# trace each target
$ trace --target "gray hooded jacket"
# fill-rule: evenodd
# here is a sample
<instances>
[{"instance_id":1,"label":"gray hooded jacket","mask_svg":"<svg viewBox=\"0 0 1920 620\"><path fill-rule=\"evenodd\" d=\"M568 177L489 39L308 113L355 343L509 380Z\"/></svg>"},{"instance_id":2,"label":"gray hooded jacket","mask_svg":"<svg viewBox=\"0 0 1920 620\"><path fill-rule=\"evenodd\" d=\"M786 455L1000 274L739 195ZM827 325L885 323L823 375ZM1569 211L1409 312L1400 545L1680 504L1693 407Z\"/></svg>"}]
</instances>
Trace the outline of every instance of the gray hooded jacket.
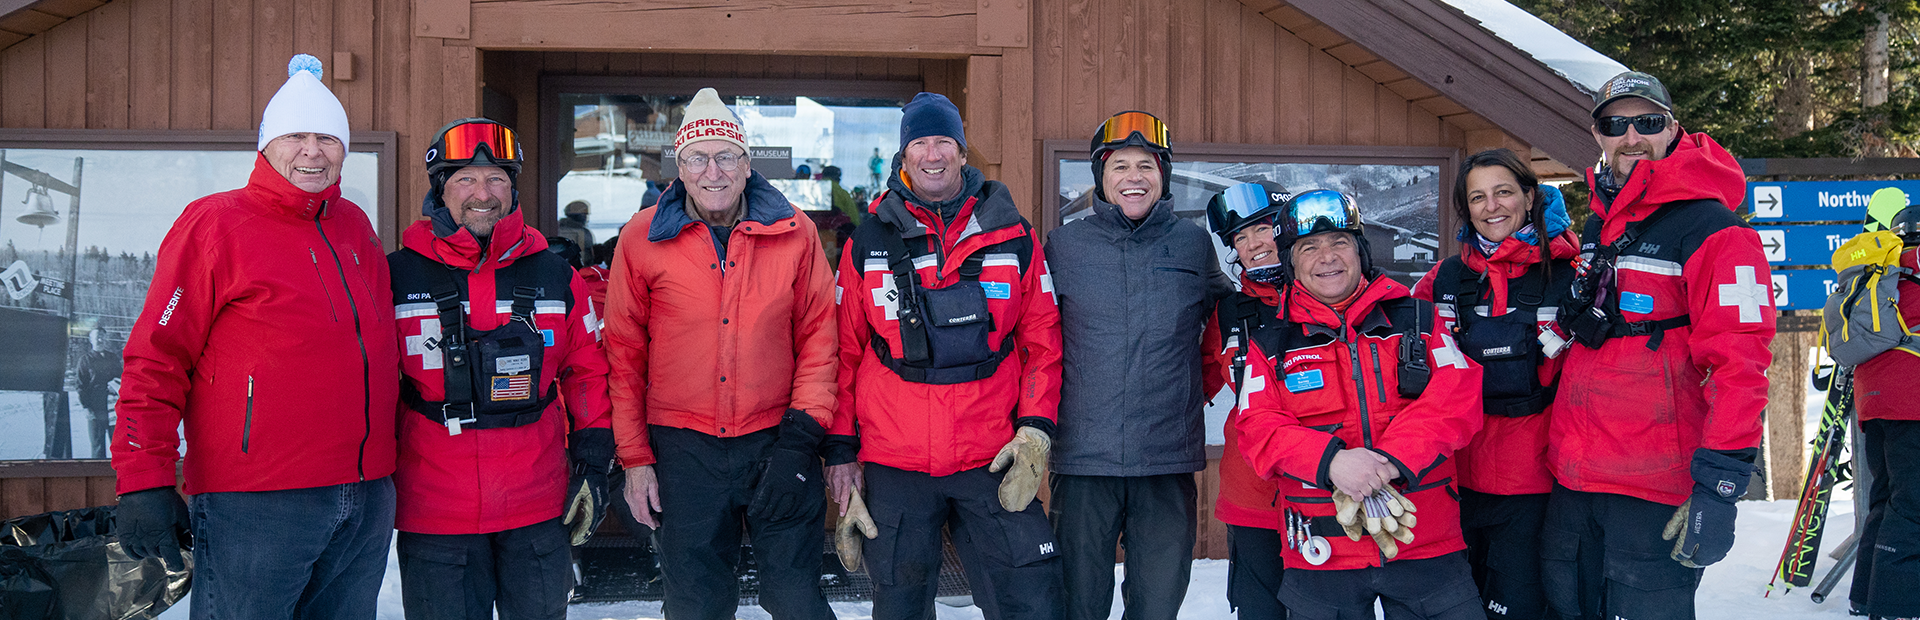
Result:
<instances>
[{"instance_id":1,"label":"gray hooded jacket","mask_svg":"<svg viewBox=\"0 0 1920 620\"><path fill-rule=\"evenodd\" d=\"M1053 471L1069 475L1132 477L1195 472L1206 467L1204 409L1209 396L1202 389L1202 335L1216 300L1232 293L1232 285L1220 270L1207 231L1174 215L1170 198L1161 200L1137 227L1118 208L1094 197L1094 214L1050 232L1045 249L1060 306L1064 351L1062 395L1052 456Z\"/></svg>"}]
</instances>

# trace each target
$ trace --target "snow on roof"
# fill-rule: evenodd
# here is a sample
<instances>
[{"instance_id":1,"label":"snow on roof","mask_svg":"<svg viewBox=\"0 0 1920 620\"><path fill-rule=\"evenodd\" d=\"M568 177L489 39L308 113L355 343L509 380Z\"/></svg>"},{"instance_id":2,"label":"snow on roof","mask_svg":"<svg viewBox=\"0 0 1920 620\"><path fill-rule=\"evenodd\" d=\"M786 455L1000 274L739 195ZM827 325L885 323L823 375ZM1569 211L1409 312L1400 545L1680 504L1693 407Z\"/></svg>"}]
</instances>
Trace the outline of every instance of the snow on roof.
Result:
<instances>
[{"instance_id":1,"label":"snow on roof","mask_svg":"<svg viewBox=\"0 0 1920 620\"><path fill-rule=\"evenodd\" d=\"M1505 0L1440 0L1478 22L1496 36L1528 54L1588 93L1594 92L1608 79L1629 69L1620 63L1582 44L1556 28Z\"/></svg>"}]
</instances>

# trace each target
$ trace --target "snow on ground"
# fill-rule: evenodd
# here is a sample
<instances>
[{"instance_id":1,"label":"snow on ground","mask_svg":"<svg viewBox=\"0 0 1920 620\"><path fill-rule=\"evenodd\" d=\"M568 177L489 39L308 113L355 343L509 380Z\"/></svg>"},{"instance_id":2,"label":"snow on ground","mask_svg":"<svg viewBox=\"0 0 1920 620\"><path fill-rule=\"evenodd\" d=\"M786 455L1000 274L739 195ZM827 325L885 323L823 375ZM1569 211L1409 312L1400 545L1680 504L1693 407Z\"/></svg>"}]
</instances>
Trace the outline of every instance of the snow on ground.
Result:
<instances>
[{"instance_id":1,"label":"snow on ground","mask_svg":"<svg viewBox=\"0 0 1920 620\"><path fill-rule=\"evenodd\" d=\"M1763 597L1780 555L1794 507L1793 500L1740 503L1735 548L1726 560L1708 568L1696 602L1700 620L1752 620L1756 618L1796 618L1847 619L1846 596L1852 579L1848 570L1823 605L1810 601L1811 588L1796 589L1789 594L1778 588L1768 597ZM1228 563L1223 560L1195 560L1191 584L1179 617L1194 620L1230 618L1225 592ZM568 617L575 620L652 620L662 618L659 602L584 603L570 607ZM1846 539L1854 527L1852 501L1833 501L1814 580L1816 586L1835 562L1825 555ZM403 620L396 559L391 555L377 615L382 620ZM831 604L840 620L866 620L871 618L871 604L858 602ZM935 606L939 620L974 620L983 617L977 607ZM756 606L741 607L736 617L745 620L771 619L767 612ZM188 604L183 602L160 616L161 620L186 620ZM1112 618L1120 618L1121 606L1116 587ZM1124 580L1124 571L1116 566L1116 572Z\"/></svg>"}]
</instances>

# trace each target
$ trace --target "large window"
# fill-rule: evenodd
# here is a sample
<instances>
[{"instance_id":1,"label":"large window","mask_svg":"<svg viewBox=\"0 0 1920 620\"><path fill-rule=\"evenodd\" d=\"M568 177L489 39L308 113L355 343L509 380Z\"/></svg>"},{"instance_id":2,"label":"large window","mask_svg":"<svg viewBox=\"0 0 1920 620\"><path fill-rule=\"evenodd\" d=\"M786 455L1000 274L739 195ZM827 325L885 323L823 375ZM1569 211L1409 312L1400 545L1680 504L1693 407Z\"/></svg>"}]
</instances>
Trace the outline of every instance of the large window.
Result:
<instances>
[{"instance_id":1,"label":"large window","mask_svg":"<svg viewBox=\"0 0 1920 620\"><path fill-rule=\"evenodd\" d=\"M1177 144L1171 181L1175 214L1206 230L1206 207L1214 195L1236 183L1271 181L1296 194L1320 188L1341 191L1354 199L1366 224L1372 263L1398 282L1411 286L1452 249L1453 217L1442 201L1451 191L1457 155L1453 149L1418 147L1367 147ZM1050 189L1042 225L1055 227L1092 214L1093 173L1084 142L1049 141L1044 145L1052 163L1044 179ZM1208 444L1223 444L1222 427L1234 400L1230 390L1223 390L1207 407ZM1228 261L1229 251L1212 234L1208 235L1224 272L1238 280L1239 266Z\"/></svg>"},{"instance_id":2,"label":"large window","mask_svg":"<svg viewBox=\"0 0 1920 620\"><path fill-rule=\"evenodd\" d=\"M828 166L838 170L841 186L853 198L875 195L897 149L900 109L920 87L912 82L868 82L549 77L541 88L549 96L548 121L555 137L544 144L555 212L564 219L584 212L584 225L596 245L608 241L638 211L653 204L675 175L672 138L694 93L704 87L715 87L722 99L741 119L752 153L752 167L819 221L833 210L831 183L826 177Z\"/></svg>"},{"instance_id":3,"label":"large window","mask_svg":"<svg viewBox=\"0 0 1920 620\"><path fill-rule=\"evenodd\" d=\"M143 132L0 130L0 343L0 437L0 460L73 459L105 458L122 351L146 297L160 243L187 204L202 196L245 186L256 159L254 132ZM341 176L343 196L364 209L392 247L392 132L357 132Z\"/></svg>"}]
</instances>

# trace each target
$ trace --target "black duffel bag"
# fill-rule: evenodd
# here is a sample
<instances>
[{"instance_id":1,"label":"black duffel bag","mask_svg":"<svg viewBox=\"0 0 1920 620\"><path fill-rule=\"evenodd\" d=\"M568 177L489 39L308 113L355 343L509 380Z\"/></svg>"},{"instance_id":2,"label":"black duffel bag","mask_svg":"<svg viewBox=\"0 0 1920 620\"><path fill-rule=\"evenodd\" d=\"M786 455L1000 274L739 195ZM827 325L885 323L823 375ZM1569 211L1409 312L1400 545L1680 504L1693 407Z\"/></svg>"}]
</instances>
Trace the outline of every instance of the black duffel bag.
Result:
<instances>
[{"instance_id":1,"label":"black duffel bag","mask_svg":"<svg viewBox=\"0 0 1920 620\"><path fill-rule=\"evenodd\" d=\"M153 619L188 595L192 564L191 553L185 554L186 566L180 571L167 571L157 556L135 561L127 555L114 531L116 508L108 506L56 512L16 518L0 523L0 620L35 618L58 618L68 620L120 620Z\"/></svg>"}]
</instances>

